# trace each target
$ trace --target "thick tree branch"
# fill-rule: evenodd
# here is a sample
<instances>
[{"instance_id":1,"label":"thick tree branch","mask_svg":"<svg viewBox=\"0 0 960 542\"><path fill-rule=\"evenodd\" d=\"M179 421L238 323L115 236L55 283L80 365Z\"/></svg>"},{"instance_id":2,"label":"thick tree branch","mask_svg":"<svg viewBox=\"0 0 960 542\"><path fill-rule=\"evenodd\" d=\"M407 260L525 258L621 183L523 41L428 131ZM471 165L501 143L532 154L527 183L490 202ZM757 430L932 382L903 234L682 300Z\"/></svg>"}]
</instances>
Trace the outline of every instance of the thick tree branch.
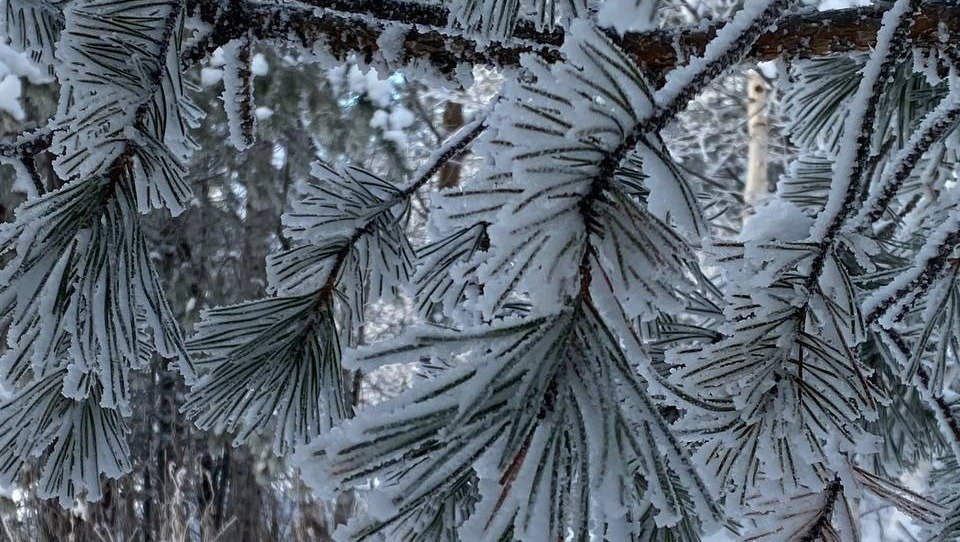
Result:
<instances>
[{"instance_id":1,"label":"thick tree branch","mask_svg":"<svg viewBox=\"0 0 960 542\"><path fill-rule=\"evenodd\" d=\"M522 23L509 43L481 46L468 37L446 28L447 11L439 6L427 6L400 0L309 0L299 3L268 4L247 0L234 3L212 23L214 28L210 37L183 54L185 62L195 62L217 47L250 31L258 38L310 46L323 44L334 57L343 58L352 53L369 62L384 54L378 41L385 34L384 21L408 25L405 34L388 36L390 41L403 43L391 62L406 64L416 60L428 62L440 72L452 75L459 62L503 67L516 66L522 53L532 52L550 61L557 60L563 37L562 30L543 32ZM874 46L882 15L888 5L871 7L796 14L786 17L778 27L759 38L749 54L755 60L767 60L783 56L806 57L869 49ZM714 25L704 30L692 28L611 36L625 51L652 72L661 73L673 67L687 56L701 54L720 26ZM917 46L933 46L939 43L960 41L960 6L954 2L929 2L924 5L910 32L910 39Z\"/></svg>"}]
</instances>

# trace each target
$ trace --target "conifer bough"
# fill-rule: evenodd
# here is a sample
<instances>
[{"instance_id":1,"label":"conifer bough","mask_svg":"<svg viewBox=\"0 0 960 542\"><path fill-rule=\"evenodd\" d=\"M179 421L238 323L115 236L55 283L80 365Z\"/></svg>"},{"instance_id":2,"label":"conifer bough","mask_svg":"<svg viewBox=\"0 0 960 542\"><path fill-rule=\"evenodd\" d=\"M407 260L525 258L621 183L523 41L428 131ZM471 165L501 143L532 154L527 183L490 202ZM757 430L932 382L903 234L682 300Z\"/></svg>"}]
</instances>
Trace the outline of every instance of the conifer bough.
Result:
<instances>
[{"instance_id":1,"label":"conifer bough","mask_svg":"<svg viewBox=\"0 0 960 542\"><path fill-rule=\"evenodd\" d=\"M13 44L56 72L62 101L49 125L0 148L0 159L28 164L41 149L52 155L57 189L32 195L0 230L0 323L9 328L0 368L0 482L9 486L34 459L40 462L39 494L65 503L100 497L100 477L119 477L132 469L127 441L132 372L148 369L154 356L173 360L188 389L181 411L201 428L230 435L235 446L263 436L273 454L290 459L321 497L363 491L365 508L339 530L350 540L575 542L657 540L694 541L725 528L752 542L832 542L858 539L860 501L895 504L933 541L956 537L960 470L944 475L946 491L913 492L895 480L916 470L918 459L958 465L957 346L960 342L960 268L954 259L960 228L957 190L960 77L956 60L957 4L916 1L822 13L796 11L797 0L748 0L716 27L618 34L605 25L649 27L649 0L461 0L424 4L406 1L196 2L149 0L5 0L1 13ZM483 111L437 146L404 182L351 165L316 162L298 174L282 219L281 248L266 258L266 296L203 310L190 340L183 340L156 270L141 216L158 210L177 215L195 204L186 172L197 146L191 138L202 114L181 78L184 69L221 47L225 130L237 152L252 148L258 133L254 60L257 41L303 50L283 62L313 62L332 70L360 60L412 78L439 73L463 83L478 64L506 67L503 86ZM729 197L737 190L693 170L666 132L734 66L749 58L805 57L781 73L783 124L789 162L773 195L743 224ZM356 413L344 390L344 370L366 375L386 365L417 366L427 377L412 388ZM429 198L424 239L412 235L408 220L416 197L448 162L468 149L483 160L479 170ZM401 302L412 296L416 321L390 340L364 344L360 337L374 302ZM703 140L697 153L709 161L721 150Z\"/></svg>"}]
</instances>

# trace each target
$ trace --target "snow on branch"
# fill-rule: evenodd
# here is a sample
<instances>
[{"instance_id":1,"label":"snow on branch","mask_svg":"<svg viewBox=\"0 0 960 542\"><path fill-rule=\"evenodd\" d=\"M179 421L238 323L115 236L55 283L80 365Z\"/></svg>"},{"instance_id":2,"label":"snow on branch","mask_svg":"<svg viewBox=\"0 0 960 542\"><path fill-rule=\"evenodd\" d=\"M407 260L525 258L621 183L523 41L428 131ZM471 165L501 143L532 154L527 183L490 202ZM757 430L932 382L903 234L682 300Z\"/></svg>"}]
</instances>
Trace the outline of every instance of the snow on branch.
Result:
<instances>
[{"instance_id":1,"label":"snow on branch","mask_svg":"<svg viewBox=\"0 0 960 542\"><path fill-rule=\"evenodd\" d=\"M960 82L954 82L950 86L950 92L942 98L936 108L928 113L903 147L886 167L879 181L871 184L868 198L855 218L845 225L845 229L852 229L876 222L883 214L892 200L918 164L923 155L936 143L951 132L960 121Z\"/></svg>"},{"instance_id":2,"label":"snow on branch","mask_svg":"<svg viewBox=\"0 0 960 542\"><path fill-rule=\"evenodd\" d=\"M414 330L402 340L361 351L360 364L405 362L411 356L468 357L409 394L374 407L300 451L300 462L307 480L320 490L350 487L372 475L390 481L373 503L379 522L358 527L368 534L405 521L457 487L463 478L478 473L480 502L460 533L470 540L495 540L509 531L524 541L554 541L572 529L575 539L586 539L591 526L598 525L616 540L671 530L693 520L689 507L696 504L700 522L712 523L719 512L712 497L692 469L688 458L617 344L618 339L586 298L554 314L463 331Z\"/></svg>"},{"instance_id":3,"label":"snow on branch","mask_svg":"<svg viewBox=\"0 0 960 542\"><path fill-rule=\"evenodd\" d=\"M0 27L3 31L3 35L10 38L12 47L29 54L32 59L42 66L53 68L55 45L64 22L63 9L69 0L4 0L0 5Z\"/></svg>"},{"instance_id":4,"label":"snow on branch","mask_svg":"<svg viewBox=\"0 0 960 542\"><path fill-rule=\"evenodd\" d=\"M903 367L908 367L916 363L915 371L908 380L918 391L923 400L927 403L948 442L949 447L956 461L960 461L960 416L945 398L940 394L933 393L933 380L924 365L913 361L912 357L916 355L903 337L895 330L881 328L879 335L883 345L892 357ZM924 351L926 345L918 345L918 354Z\"/></svg>"}]
</instances>

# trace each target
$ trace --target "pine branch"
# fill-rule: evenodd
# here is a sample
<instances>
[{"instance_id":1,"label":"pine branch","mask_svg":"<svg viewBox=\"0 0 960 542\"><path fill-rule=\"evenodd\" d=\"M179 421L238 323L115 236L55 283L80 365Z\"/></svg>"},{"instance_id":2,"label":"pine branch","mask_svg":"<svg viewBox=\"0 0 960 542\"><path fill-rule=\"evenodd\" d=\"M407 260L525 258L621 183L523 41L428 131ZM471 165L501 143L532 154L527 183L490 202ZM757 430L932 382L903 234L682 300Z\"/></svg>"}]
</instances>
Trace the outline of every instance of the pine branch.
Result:
<instances>
[{"instance_id":1,"label":"pine branch","mask_svg":"<svg viewBox=\"0 0 960 542\"><path fill-rule=\"evenodd\" d=\"M311 7L294 4L264 4L257 2L236 2L218 20L208 20L214 27L210 38L183 53L185 63L196 62L218 47L252 30L258 39L297 43L308 47L322 43L334 57L342 59L354 53L368 62L383 54L377 40L386 32L384 23L410 25L401 38L402 47L393 61L403 64L426 60L440 72L452 75L459 62L504 67L518 66L521 53L535 53L549 63L559 59L559 48L565 38L562 30L537 31L529 23L519 23L510 41L492 46L482 46L468 36L447 30L448 13L445 8L399 0L382 2L348 2L344 0L310 0ZM747 56L758 61L792 56L807 57L868 50L874 47L882 16L888 5L820 12L805 12L785 17L774 30L768 30L755 41ZM611 39L638 63L653 73L663 73L682 63L684 58L702 54L722 24L715 24L707 29L686 28L626 34L622 37L611 35ZM950 2L928 2L922 7L908 36L915 47L930 47L957 42L960 37L960 6Z\"/></svg>"},{"instance_id":2,"label":"pine branch","mask_svg":"<svg viewBox=\"0 0 960 542\"><path fill-rule=\"evenodd\" d=\"M945 428L947 435L950 440L950 448L956 458L960 462L960 420L954 415L950 406L942 396L933 395L929 390L930 376L922 366L918 366L915 375L915 379L911 379L911 384L917 389L923 399L929 404L941 426ZM895 354L907 361L910 356L910 349L907 343L897 331L890 329L881 329L881 331L895 350Z\"/></svg>"},{"instance_id":3,"label":"pine branch","mask_svg":"<svg viewBox=\"0 0 960 542\"><path fill-rule=\"evenodd\" d=\"M960 88L952 88L950 92L943 98L936 108L927 115L905 145L893 158L892 162L888 167L889 173L885 173L878 183L870 187L870 197L854 220L847 227L857 227L877 221L883 214L904 183L909 177L925 153L936 143L950 133L960 119Z\"/></svg>"},{"instance_id":4,"label":"pine branch","mask_svg":"<svg viewBox=\"0 0 960 542\"><path fill-rule=\"evenodd\" d=\"M730 311L737 312L727 339L696 352L696 361L675 374L676 380L721 397L733 392L740 416L732 418L708 415L690 425L698 436L707 435L699 452L724 481L737 481L742 503L746 503L760 473L775 474L783 490L794 491L802 488L800 481L815 475L826 483L836 477L837 456L822 444L833 438L854 443L856 430L849 421L875 411L875 396L862 371L856 350L864 330L854 289L842 264L835 259L835 249L851 196L859 193L859 179L869 163L869 138L881 94L885 90L887 77L903 50L911 14L919 0L900 0L885 16L878 45L859 84L856 103L859 109L850 113L831 189L831 203L811 230L812 242L794 243L779 241L767 246L754 240L752 256L746 247L719 248L716 258L729 260L734 273L751 272L771 275L763 293L755 297L749 289L732 291ZM829 528L834 496L826 494L827 512L818 517L801 540L819 540ZM798 430L807 437L812 453L799 463L782 435ZM733 442L713 437L712 433L735 436ZM761 459L758 449L767 450L770 458ZM781 417L779 409L799 414ZM834 481L835 492L842 491L839 480Z\"/></svg>"},{"instance_id":5,"label":"pine branch","mask_svg":"<svg viewBox=\"0 0 960 542\"><path fill-rule=\"evenodd\" d=\"M931 233L927 243L920 249L917 259L910 268L895 277L893 281L876 291L865 300L863 307L867 321L877 322L886 328L903 318L912 303L923 297L937 276L951 263L949 257L960 243L960 218L952 216L941 225L938 229ZM889 319L883 317L891 312L891 308L898 308Z\"/></svg>"},{"instance_id":6,"label":"pine branch","mask_svg":"<svg viewBox=\"0 0 960 542\"><path fill-rule=\"evenodd\" d=\"M182 134L183 140L167 137L157 128L150 130L150 122L165 124L163 108L157 106L156 100L177 100L176 96L182 89L174 88L172 93L164 88L165 78L179 77L179 73L171 72L168 63L168 55L183 12L184 0L176 0L169 3L169 12L163 20L162 32L155 40L157 51L153 57L155 64L143 77L145 84L142 88L133 87L139 94L133 102L136 107L125 128L109 139L81 124L78 128L89 130L80 134L71 124L73 119L54 127L53 147L60 150L56 170L64 179L100 173L109 181L110 188L104 194L104 204L111 199L119 182L136 177L135 161L139 161L148 183L158 185L142 191L138 186L138 200L142 198L150 201L138 201L143 211L143 203L157 208L166 206L175 214L181 213L190 188L182 180L182 171L169 171L181 167L177 160L168 147L177 145L190 146L191 141L186 133ZM106 165L96 161L91 154L98 146L111 144L120 142L119 148ZM74 60L61 77L82 79L84 65ZM62 53L77 55L81 60L92 55L80 46L78 50ZM128 82L119 76L111 84L121 88ZM124 130L132 128L138 137L133 137ZM144 154L164 154L154 159ZM175 107L183 107L183 103L175 103ZM81 72L68 75L70 70ZM85 138L93 139L79 144Z\"/></svg>"},{"instance_id":7,"label":"pine branch","mask_svg":"<svg viewBox=\"0 0 960 542\"><path fill-rule=\"evenodd\" d=\"M268 258L267 276L275 296L206 311L188 348L204 357L200 363L208 368L207 377L192 388L183 411L203 428L235 433L234 444L242 443L252 434L274 426L273 449L279 456L350 416L350 407L344 400L341 363L340 330L354 328L362 321L365 301L370 292L379 295L409 278L413 252L402 228L399 209L452 157L457 155L484 130L486 118L482 116L449 138L428 160L403 190L359 168L333 168L316 163L313 180L303 184L304 197L284 216L284 236L301 242ZM343 300L343 311L337 311L336 300ZM345 314L345 322L337 322L337 314Z\"/></svg>"},{"instance_id":8,"label":"pine branch","mask_svg":"<svg viewBox=\"0 0 960 542\"><path fill-rule=\"evenodd\" d=\"M5 442L3 482L6 486L29 459L42 456L41 496L58 496L64 504L85 493L90 500L99 499L99 475L117 477L130 470L124 419L130 413L129 372L143 367L153 355L178 359L180 371L188 380L194 373L148 251L137 210L164 205L173 209L183 204L182 155L189 148L190 138L180 137L169 118L190 108L182 96L175 59L182 5L178 0L163 4L127 0L103 4L93 1L72 2L66 11L56 51L62 104L50 125L20 139L24 145L9 152L49 152L57 157L53 166L58 176L71 181L53 192L29 199L18 208L15 221L0 229L0 253L11 256L0 270L0 316L11 321L8 348L2 357L4 387L13 390L0 407L0 425L16 427L16 433L3 428Z\"/></svg>"},{"instance_id":9,"label":"pine branch","mask_svg":"<svg viewBox=\"0 0 960 542\"><path fill-rule=\"evenodd\" d=\"M889 83L888 79L896 64L909 46L908 36L922 4L922 0L898 0L884 15L884 25L878 32L878 43L864 69L857 92L852 99L853 109L849 112L843 127L843 138L835 160L828 199L811 230L811 237L818 245L806 284L808 288L814 285L823 273L826 260L833 250L845 221L855 209L864 173L869 162L873 129L881 96Z\"/></svg>"},{"instance_id":10,"label":"pine branch","mask_svg":"<svg viewBox=\"0 0 960 542\"><path fill-rule=\"evenodd\" d=\"M814 232L819 234L818 249L806 282L808 287L815 285L824 271L824 264L838 242L841 231L851 231L879 218L899 189L912 172L922 156L932 145L950 132L960 114L954 88L923 120L904 147L893 159L877 185L871 188L871 196L857 215L847 220L853 214L858 197L864 192L862 184L870 175L870 143L879 100L894 66L910 43L910 37L923 23L925 6L916 0L912 0L905 8L896 28L888 39L888 51L876 50L870 62L875 64L873 77L866 79L871 70L868 63L855 103L865 104L859 118L847 118L845 148L840 148L840 157L846 155L845 167L835 169L832 184L845 183L844 189L833 193L825 211L818 219ZM861 308L865 327L879 329L891 343L896 355L908 361L911 356L908 344L882 320L894 308L898 308L892 320L901 319L912 302L922 297L949 262L948 258L960 238L960 226L952 214L930 237L919 253L913 266L867 298ZM918 391L934 413L951 442L954 454L960 454L960 423L942 396L930 391L931 377L923 367L918 364L906 373L907 379ZM952 46L946 50L951 55L956 54Z\"/></svg>"}]
</instances>

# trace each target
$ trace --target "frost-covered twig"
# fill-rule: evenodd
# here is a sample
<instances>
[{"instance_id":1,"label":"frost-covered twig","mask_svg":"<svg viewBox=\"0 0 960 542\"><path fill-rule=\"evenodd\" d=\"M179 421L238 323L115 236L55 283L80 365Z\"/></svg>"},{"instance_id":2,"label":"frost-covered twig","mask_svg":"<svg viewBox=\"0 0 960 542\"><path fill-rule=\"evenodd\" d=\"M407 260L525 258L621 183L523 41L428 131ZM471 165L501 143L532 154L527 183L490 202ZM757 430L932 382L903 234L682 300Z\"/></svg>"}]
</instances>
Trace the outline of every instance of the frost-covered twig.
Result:
<instances>
[{"instance_id":1,"label":"frost-covered twig","mask_svg":"<svg viewBox=\"0 0 960 542\"><path fill-rule=\"evenodd\" d=\"M875 322L883 327L889 327L902 318L912 303L923 296L934 279L949 263L948 258L960 242L960 211L951 211L945 221L927 236L927 240L915 256L913 264L905 271L896 276L892 281L874 291L864 300L862 308L868 322Z\"/></svg>"},{"instance_id":2,"label":"frost-covered twig","mask_svg":"<svg viewBox=\"0 0 960 542\"><path fill-rule=\"evenodd\" d=\"M486 122L489 110L480 114L471 122L463 126L451 135L431 154L420 168L413 174L407 187L403 189L402 193L408 196L414 193L431 179L435 174L441 170L446 163L460 155L475 139L481 135L486 127ZM498 98L494 98L490 105L495 105Z\"/></svg>"},{"instance_id":3,"label":"frost-covered twig","mask_svg":"<svg viewBox=\"0 0 960 542\"><path fill-rule=\"evenodd\" d=\"M930 375L923 366L918 365L914 374L910 376L910 384L917 390L921 397L929 406L948 440L950 448L954 456L960 461L960 421L942 395L933 394L930 389ZM905 340L897 331L882 327L881 333L891 347L894 354L905 368L908 364L911 350Z\"/></svg>"},{"instance_id":4,"label":"frost-covered twig","mask_svg":"<svg viewBox=\"0 0 960 542\"><path fill-rule=\"evenodd\" d=\"M254 97L254 78L251 66L253 44L249 34L230 41L222 47L225 60L223 81L224 87L222 98L228 122L229 139L234 148L240 151L247 149L255 143L256 123Z\"/></svg>"},{"instance_id":5,"label":"frost-covered twig","mask_svg":"<svg viewBox=\"0 0 960 542\"><path fill-rule=\"evenodd\" d=\"M895 155L878 182L870 186L869 198L864 204L857 216L848 223L844 228L855 229L874 222L880 218L927 150L955 127L960 117L960 84L954 83L947 95L943 97L937 107L928 113L902 149Z\"/></svg>"},{"instance_id":6,"label":"frost-covered twig","mask_svg":"<svg viewBox=\"0 0 960 542\"><path fill-rule=\"evenodd\" d=\"M9 158L35 154L49 149L52 141L53 132L48 125L47 125L25 132L11 141L4 141L0 142L0 157Z\"/></svg>"}]
</instances>

